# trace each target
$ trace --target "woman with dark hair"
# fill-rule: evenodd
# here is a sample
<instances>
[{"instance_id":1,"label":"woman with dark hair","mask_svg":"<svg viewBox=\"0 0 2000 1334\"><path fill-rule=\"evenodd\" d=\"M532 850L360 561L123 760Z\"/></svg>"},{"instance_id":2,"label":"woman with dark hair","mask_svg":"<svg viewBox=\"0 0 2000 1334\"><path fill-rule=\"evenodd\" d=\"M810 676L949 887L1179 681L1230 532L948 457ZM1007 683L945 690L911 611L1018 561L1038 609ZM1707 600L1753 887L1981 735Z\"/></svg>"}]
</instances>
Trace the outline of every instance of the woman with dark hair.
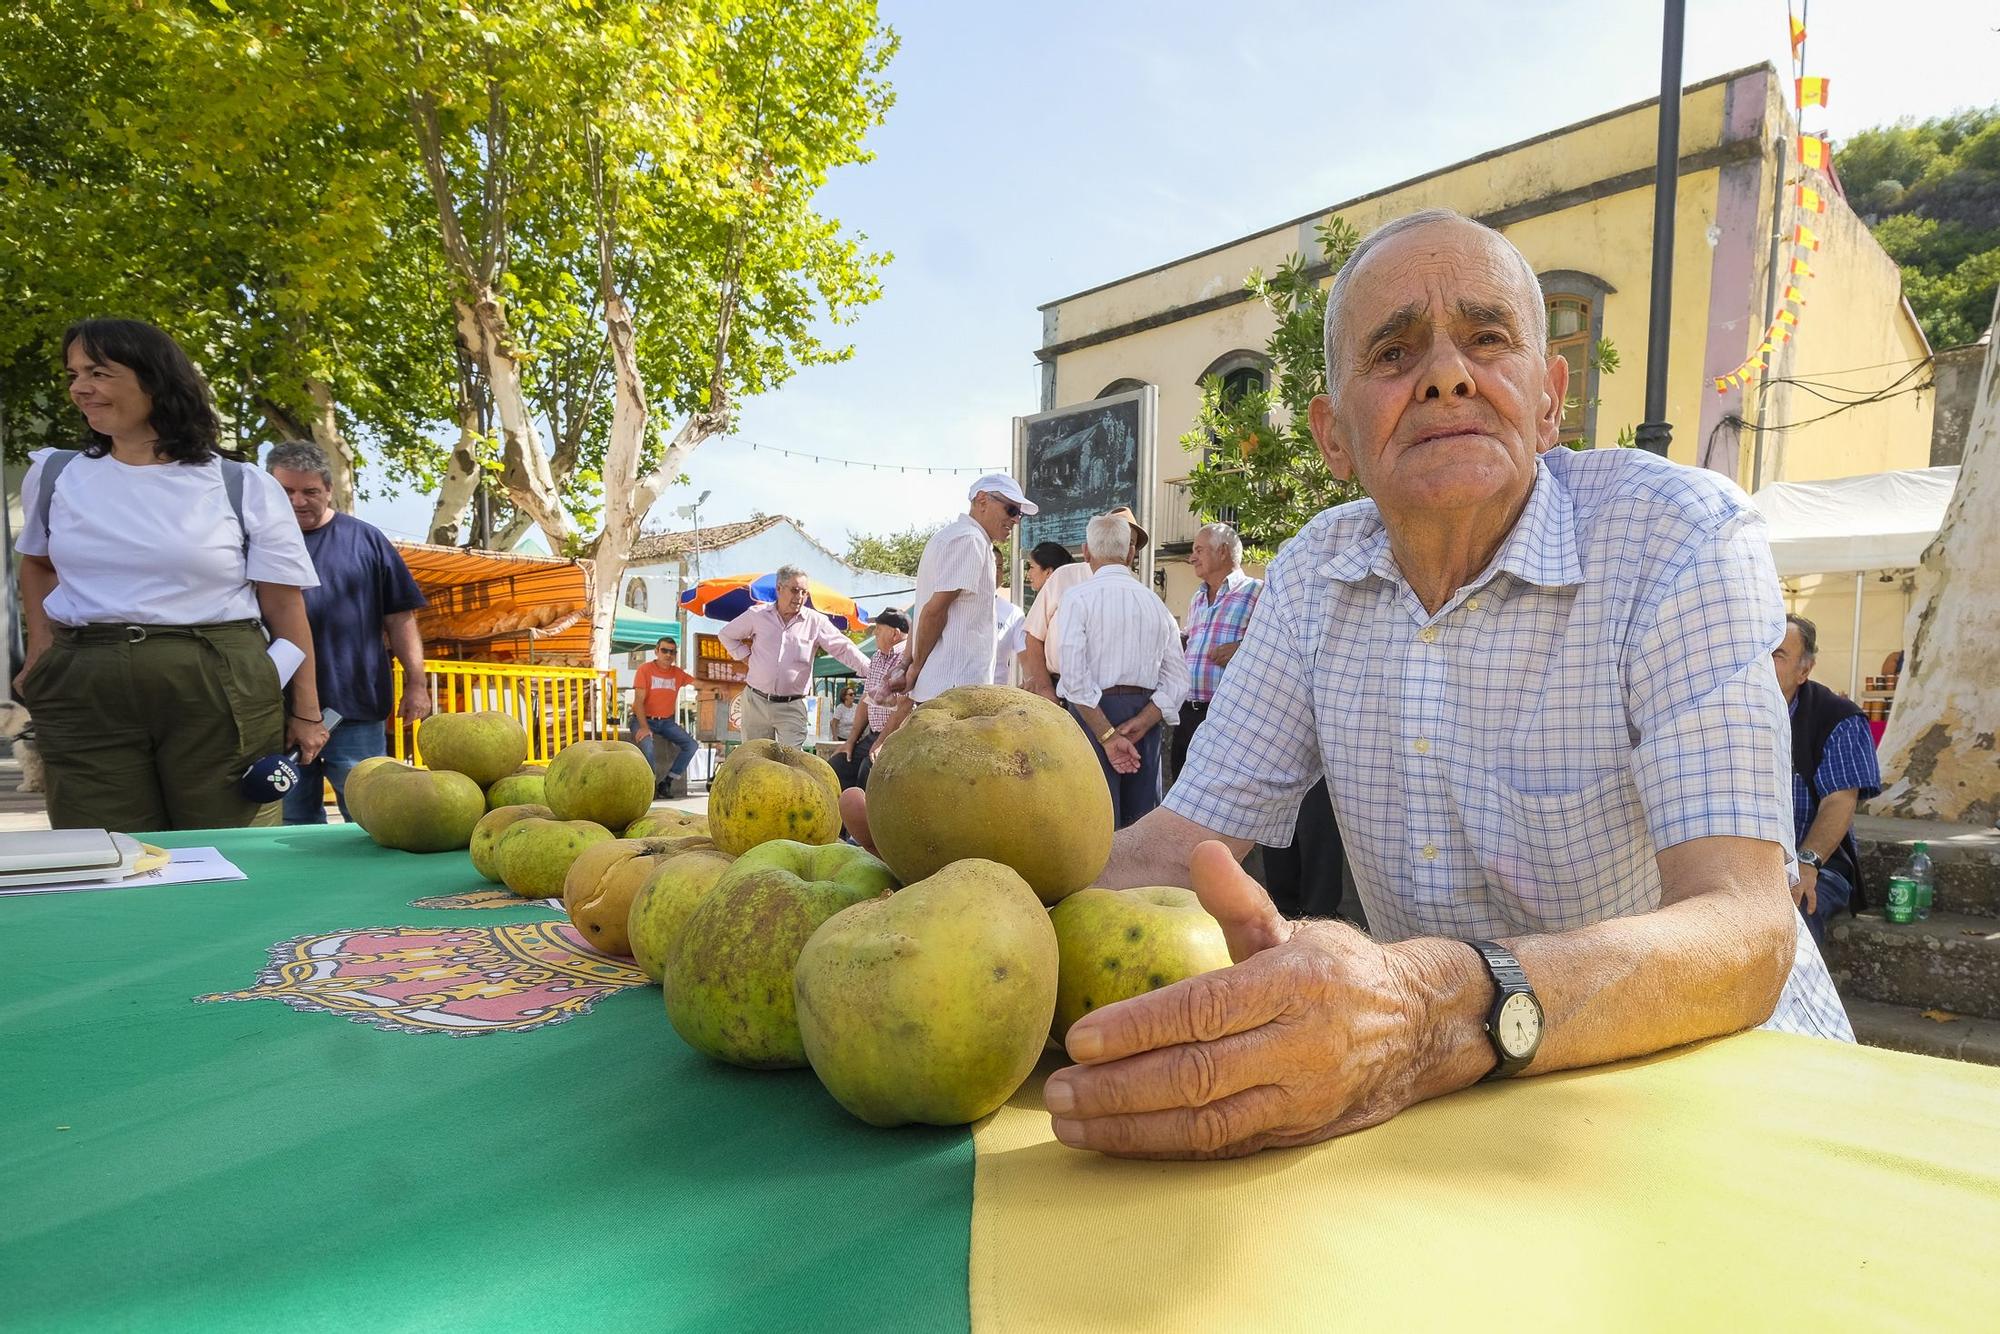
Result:
<instances>
[{"instance_id":1,"label":"woman with dark hair","mask_svg":"<svg viewBox=\"0 0 2000 1334\"><path fill-rule=\"evenodd\" d=\"M1056 541L1043 541L1031 550L1025 563L1025 573L1031 588L1038 594L1049 576L1056 570L1073 563L1075 559L1066 547Z\"/></svg>"},{"instance_id":2,"label":"woman with dark hair","mask_svg":"<svg viewBox=\"0 0 2000 1334\"><path fill-rule=\"evenodd\" d=\"M14 685L32 711L46 766L49 815L54 828L102 827L126 833L278 823L279 806L259 807L238 793L238 779L250 762L292 744L310 761L328 737L318 705L312 646L301 590L319 582L283 489L266 472L220 458L218 420L201 376L171 336L132 319L92 319L71 326L62 339L70 393L85 423L81 450L40 450L23 483L20 584L27 639L25 664ZM288 711L278 661L294 668Z\"/></svg>"}]
</instances>

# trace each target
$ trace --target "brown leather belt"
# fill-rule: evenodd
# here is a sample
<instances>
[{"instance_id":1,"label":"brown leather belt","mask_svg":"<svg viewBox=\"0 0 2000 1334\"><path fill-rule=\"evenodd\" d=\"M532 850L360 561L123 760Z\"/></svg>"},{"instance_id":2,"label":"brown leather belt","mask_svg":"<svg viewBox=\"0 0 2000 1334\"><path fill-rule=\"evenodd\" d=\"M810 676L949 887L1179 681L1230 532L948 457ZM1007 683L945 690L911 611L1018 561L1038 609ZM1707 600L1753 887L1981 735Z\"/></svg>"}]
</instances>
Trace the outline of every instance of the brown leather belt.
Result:
<instances>
[{"instance_id":1,"label":"brown leather belt","mask_svg":"<svg viewBox=\"0 0 2000 1334\"><path fill-rule=\"evenodd\" d=\"M753 686L747 687L753 693L771 703L786 703L795 702L808 697L802 694L786 695L774 695Z\"/></svg>"},{"instance_id":2,"label":"brown leather belt","mask_svg":"<svg viewBox=\"0 0 2000 1334\"><path fill-rule=\"evenodd\" d=\"M1121 685L1104 687L1102 693L1108 695L1145 695L1149 696L1153 693L1153 688L1134 685Z\"/></svg>"}]
</instances>

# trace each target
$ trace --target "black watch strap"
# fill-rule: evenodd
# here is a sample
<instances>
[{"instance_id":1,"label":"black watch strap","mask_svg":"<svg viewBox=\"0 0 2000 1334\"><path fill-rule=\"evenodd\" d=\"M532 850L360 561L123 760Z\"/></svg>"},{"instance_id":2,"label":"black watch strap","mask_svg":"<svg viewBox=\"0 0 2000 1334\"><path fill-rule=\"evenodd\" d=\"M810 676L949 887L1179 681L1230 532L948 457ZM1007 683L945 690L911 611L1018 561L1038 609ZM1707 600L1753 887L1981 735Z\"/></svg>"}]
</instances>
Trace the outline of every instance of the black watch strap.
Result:
<instances>
[{"instance_id":1,"label":"black watch strap","mask_svg":"<svg viewBox=\"0 0 2000 1334\"><path fill-rule=\"evenodd\" d=\"M1531 1063L1540 1041L1540 1004L1523 968L1511 951L1493 941L1467 941L1479 955L1496 986L1496 996L1485 1023L1486 1032L1495 1052L1498 1064L1483 1079L1506 1078L1518 1073ZM1510 997L1524 994L1534 1006L1536 1017L1536 1034L1533 1045L1525 1052L1511 1052L1502 1041L1498 1029L1502 1011Z\"/></svg>"}]
</instances>

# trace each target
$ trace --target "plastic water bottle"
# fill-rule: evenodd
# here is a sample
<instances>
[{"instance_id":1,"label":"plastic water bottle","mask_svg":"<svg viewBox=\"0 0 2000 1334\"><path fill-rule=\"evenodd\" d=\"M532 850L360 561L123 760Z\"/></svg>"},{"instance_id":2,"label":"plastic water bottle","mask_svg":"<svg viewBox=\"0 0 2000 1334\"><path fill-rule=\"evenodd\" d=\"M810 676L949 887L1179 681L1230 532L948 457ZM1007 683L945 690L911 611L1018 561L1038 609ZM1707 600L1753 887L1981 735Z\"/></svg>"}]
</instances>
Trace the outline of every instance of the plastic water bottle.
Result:
<instances>
[{"instance_id":1,"label":"plastic water bottle","mask_svg":"<svg viewBox=\"0 0 2000 1334\"><path fill-rule=\"evenodd\" d=\"M1914 848L1903 869L1902 875L1913 883L1915 891L1914 915L1917 920L1926 920L1930 915L1933 901L1934 881L1932 864L1927 855L1927 843L1920 841L1914 844Z\"/></svg>"}]
</instances>

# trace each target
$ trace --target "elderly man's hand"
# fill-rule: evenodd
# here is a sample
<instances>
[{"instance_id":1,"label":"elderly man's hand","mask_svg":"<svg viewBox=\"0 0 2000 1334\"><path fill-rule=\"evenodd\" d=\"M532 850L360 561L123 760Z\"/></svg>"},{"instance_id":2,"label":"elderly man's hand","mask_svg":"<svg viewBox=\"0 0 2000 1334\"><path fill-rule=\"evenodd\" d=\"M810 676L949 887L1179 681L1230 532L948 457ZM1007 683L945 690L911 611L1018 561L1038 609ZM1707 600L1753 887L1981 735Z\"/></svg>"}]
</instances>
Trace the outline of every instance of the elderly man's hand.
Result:
<instances>
[{"instance_id":1,"label":"elderly man's hand","mask_svg":"<svg viewBox=\"0 0 2000 1334\"><path fill-rule=\"evenodd\" d=\"M1240 1156L1268 1147L1305 1144L1378 1123L1414 1101L1414 1056L1424 1020L1398 956L1344 924L1287 922L1221 843L1198 846L1190 864L1194 888L1223 928L1236 964L1091 1013L1070 1028L1066 1046L1078 1064L1051 1075L1044 1092L1057 1138L1069 1145L1132 1158L1211 1158Z\"/></svg>"},{"instance_id":2,"label":"elderly man's hand","mask_svg":"<svg viewBox=\"0 0 2000 1334\"><path fill-rule=\"evenodd\" d=\"M1798 864L1798 879L1791 890L1795 905L1801 906L1808 915L1816 913L1817 903L1816 885L1817 869L1801 860Z\"/></svg>"},{"instance_id":3,"label":"elderly man's hand","mask_svg":"<svg viewBox=\"0 0 2000 1334\"><path fill-rule=\"evenodd\" d=\"M1113 769L1120 774L1131 774L1139 771L1143 763L1140 753L1133 741L1122 733L1116 733L1104 745L1105 754Z\"/></svg>"}]
</instances>

